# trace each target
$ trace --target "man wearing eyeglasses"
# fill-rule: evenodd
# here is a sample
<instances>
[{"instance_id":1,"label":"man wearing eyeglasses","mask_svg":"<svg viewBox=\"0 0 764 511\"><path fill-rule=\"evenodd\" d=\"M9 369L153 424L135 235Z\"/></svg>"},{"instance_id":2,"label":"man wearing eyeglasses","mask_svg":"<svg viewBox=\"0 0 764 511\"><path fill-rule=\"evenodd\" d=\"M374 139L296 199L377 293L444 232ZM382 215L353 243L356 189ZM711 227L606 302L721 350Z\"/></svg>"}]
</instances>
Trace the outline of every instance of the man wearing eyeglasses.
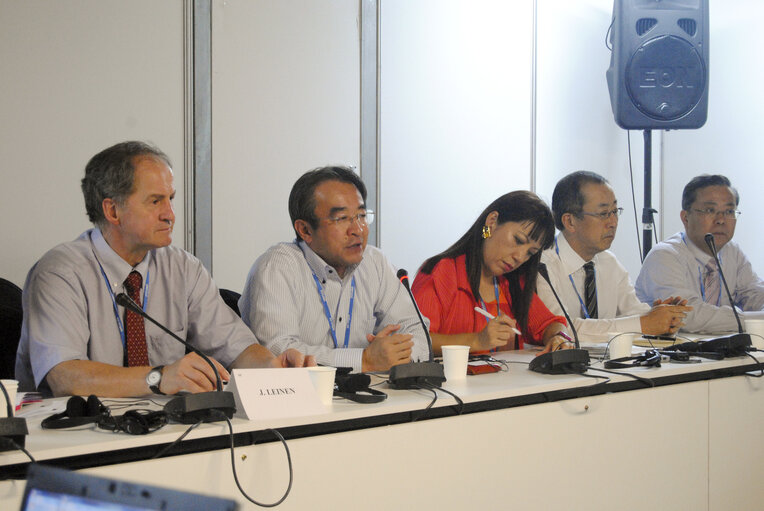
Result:
<instances>
[{"instance_id":1,"label":"man wearing eyeglasses","mask_svg":"<svg viewBox=\"0 0 764 511\"><path fill-rule=\"evenodd\" d=\"M737 325L719 275L711 250L703 239L708 232L712 234L725 277L736 306L743 311L764 311L764 282L755 273L750 262L737 244L732 242L738 215L739 196L727 177L720 175L701 175L692 179L683 190L680 216L685 230L656 245L646 257L636 284L638 296L644 300L666 293L677 293L686 298L693 309L686 317L684 330L695 332L716 332L737 330Z\"/></svg>"},{"instance_id":2,"label":"man wearing eyeglasses","mask_svg":"<svg viewBox=\"0 0 764 511\"><path fill-rule=\"evenodd\" d=\"M243 319L262 343L275 353L298 347L303 353L314 355L319 364L341 367L351 367L356 371L387 371L395 365L428 358L427 342L410 299L395 275L395 271L379 249L367 245L368 226L373 220L373 211L366 209L366 187L352 169L335 166L314 169L301 176L293 186L289 199L289 211L296 238L293 242L276 244L257 259L249 273L239 305Z\"/></svg>"},{"instance_id":3,"label":"man wearing eyeglasses","mask_svg":"<svg viewBox=\"0 0 764 511\"><path fill-rule=\"evenodd\" d=\"M560 232L555 239L554 245L542 254L542 261L547 267L550 279L580 335L600 335L609 332L640 332L651 335L673 334L678 332L688 308L679 296L655 300L653 307L639 301L626 270L609 250L616 233L619 217L623 209L618 207L615 195L607 180L594 172L578 171L565 176L558 182L553 192L552 207L556 225ZM562 312L549 286L543 278L537 280L537 293L554 315Z\"/></svg>"}]
</instances>

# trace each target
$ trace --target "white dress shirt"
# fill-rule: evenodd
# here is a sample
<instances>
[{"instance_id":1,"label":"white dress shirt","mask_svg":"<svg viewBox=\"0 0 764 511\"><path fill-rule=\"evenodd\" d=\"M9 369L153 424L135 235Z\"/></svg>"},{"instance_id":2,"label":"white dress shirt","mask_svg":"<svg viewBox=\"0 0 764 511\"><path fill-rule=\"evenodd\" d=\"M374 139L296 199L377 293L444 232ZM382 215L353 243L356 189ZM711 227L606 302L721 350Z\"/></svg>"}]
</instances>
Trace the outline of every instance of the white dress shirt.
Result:
<instances>
[{"instance_id":1,"label":"white dress shirt","mask_svg":"<svg viewBox=\"0 0 764 511\"><path fill-rule=\"evenodd\" d=\"M361 371L363 350L368 346L367 334L376 334L387 325L400 323L401 327L396 333L408 333L413 335L412 361L427 360L429 351L423 329L408 293L397 278L393 268L377 247L367 246L360 264L348 268L343 278L302 241L280 243L270 248L256 260L249 273L239 304L242 318L262 343L277 355L290 347L314 356L318 363L338 367L351 367L356 371ZM338 343L336 348L314 277L314 272L319 281L330 312ZM348 347L344 347L346 326L350 316L350 298L353 296L352 318ZM352 290L353 278L357 282L354 297Z\"/></svg>"},{"instance_id":2,"label":"white dress shirt","mask_svg":"<svg viewBox=\"0 0 764 511\"><path fill-rule=\"evenodd\" d=\"M732 312L729 301L722 285L720 291L720 295L714 302L719 301L720 306L704 301L702 287L704 267L713 258L694 244L684 232L680 232L653 247L644 262L636 283L637 294L643 300L648 301L662 295L679 295L688 300L688 304L694 308L685 317L683 331L704 333L730 331L737 331L737 323ZM750 262L737 244L731 240L718 251L722 269L736 306L743 311L764 311L764 282L754 271ZM752 312L753 316L761 316Z\"/></svg>"},{"instance_id":3,"label":"white dress shirt","mask_svg":"<svg viewBox=\"0 0 764 511\"><path fill-rule=\"evenodd\" d=\"M551 282L572 320L580 336L604 334L608 332L641 332L640 317L651 310L651 305L640 302L626 270L608 249L593 256L597 297L598 319L587 319L583 313L584 287L585 272L583 266L586 262L569 244L564 235L560 234L556 238L553 246L542 254L541 261L546 264ZM540 275L537 280L537 293L552 313L562 315L562 311L546 281Z\"/></svg>"}]
</instances>

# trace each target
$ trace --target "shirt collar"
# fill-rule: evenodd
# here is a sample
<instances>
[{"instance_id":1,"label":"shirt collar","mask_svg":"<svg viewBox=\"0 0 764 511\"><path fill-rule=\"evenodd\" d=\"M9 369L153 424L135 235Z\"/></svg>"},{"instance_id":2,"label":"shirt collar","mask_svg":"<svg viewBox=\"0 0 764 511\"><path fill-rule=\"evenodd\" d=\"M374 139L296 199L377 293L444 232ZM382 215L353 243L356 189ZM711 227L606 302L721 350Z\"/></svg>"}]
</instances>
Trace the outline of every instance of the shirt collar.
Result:
<instances>
[{"instance_id":1,"label":"shirt collar","mask_svg":"<svg viewBox=\"0 0 764 511\"><path fill-rule=\"evenodd\" d=\"M682 238L688 248L695 259L701 264L705 266L714 260L713 256L708 254L695 244L686 233L685 230L682 234ZM723 246L717 253L720 253L724 248Z\"/></svg>"},{"instance_id":2,"label":"shirt collar","mask_svg":"<svg viewBox=\"0 0 764 511\"><path fill-rule=\"evenodd\" d=\"M559 257L566 274L570 275L580 270L587 262L571 247L566 238L562 233L561 233L556 236L556 244L555 248L558 252ZM592 259L596 266L599 253L596 254Z\"/></svg>"},{"instance_id":3,"label":"shirt collar","mask_svg":"<svg viewBox=\"0 0 764 511\"><path fill-rule=\"evenodd\" d=\"M358 264L352 265L347 267L344 278L341 279L335 268L328 264L305 243L304 240L295 240L295 241L302 251L308 265L318 278L323 281L333 277L339 280L343 280L351 275L358 266Z\"/></svg>"},{"instance_id":4,"label":"shirt collar","mask_svg":"<svg viewBox=\"0 0 764 511\"><path fill-rule=\"evenodd\" d=\"M122 290L124 282L132 271L138 271L141 275L144 283L145 283L148 271L151 255L153 251L149 251L142 261L134 267L131 266L109 246L99 228L95 228L90 231L90 236L96 257L100 263L115 293Z\"/></svg>"}]
</instances>

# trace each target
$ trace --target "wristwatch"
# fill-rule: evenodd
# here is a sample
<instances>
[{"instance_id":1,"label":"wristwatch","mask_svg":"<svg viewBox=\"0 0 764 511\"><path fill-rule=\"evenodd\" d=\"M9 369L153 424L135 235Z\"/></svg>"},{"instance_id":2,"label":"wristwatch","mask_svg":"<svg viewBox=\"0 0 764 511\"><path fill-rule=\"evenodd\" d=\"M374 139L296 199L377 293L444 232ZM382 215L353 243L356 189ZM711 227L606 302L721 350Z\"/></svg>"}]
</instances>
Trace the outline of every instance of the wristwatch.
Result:
<instances>
[{"instance_id":1,"label":"wristwatch","mask_svg":"<svg viewBox=\"0 0 764 511\"><path fill-rule=\"evenodd\" d=\"M162 370L165 365L160 365L155 367L150 370L146 377L146 381L151 391L156 394L164 395L164 393L160 391L160 387L162 376Z\"/></svg>"}]
</instances>

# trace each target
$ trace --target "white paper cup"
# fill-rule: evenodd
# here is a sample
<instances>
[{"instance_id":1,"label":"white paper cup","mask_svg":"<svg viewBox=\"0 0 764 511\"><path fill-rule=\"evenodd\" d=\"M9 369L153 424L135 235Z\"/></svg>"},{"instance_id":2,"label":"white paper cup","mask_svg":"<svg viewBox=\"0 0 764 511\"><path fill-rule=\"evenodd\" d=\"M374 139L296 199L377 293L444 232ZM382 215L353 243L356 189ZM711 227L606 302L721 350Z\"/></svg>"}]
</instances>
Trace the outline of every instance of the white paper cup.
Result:
<instances>
[{"instance_id":1,"label":"white paper cup","mask_svg":"<svg viewBox=\"0 0 764 511\"><path fill-rule=\"evenodd\" d=\"M751 342L754 347L758 349L764 349L764 319L745 319L745 329L747 333L751 334Z\"/></svg>"},{"instance_id":2,"label":"white paper cup","mask_svg":"<svg viewBox=\"0 0 764 511\"><path fill-rule=\"evenodd\" d=\"M628 357L632 356L632 348L635 335L632 333L625 333L611 332L607 334L611 340L610 340L608 348L608 358L612 360L613 359Z\"/></svg>"},{"instance_id":3,"label":"white paper cup","mask_svg":"<svg viewBox=\"0 0 764 511\"><path fill-rule=\"evenodd\" d=\"M455 345L442 346L443 363L445 376L447 381L461 380L466 378L469 353L469 346Z\"/></svg>"},{"instance_id":4,"label":"white paper cup","mask_svg":"<svg viewBox=\"0 0 764 511\"><path fill-rule=\"evenodd\" d=\"M322 403L326 405L332 404L335 379L336 367L317 366L307 368L310 374L311 380Z\"/></svg>"},{"instance_id":5,"label":"white paper cup","mask_svg":"<svg viewBox=\"0 0 764 511\"><path fill-rule=\"evenodd\" d=\"M2 379L1 381L6 390L8 394L10 399L11 407L12 411L15 410L16 402L16 398L18 385L18 381L14 380L6 379ZM0 417L7 417L7 404L4 396L0 390Z\"/></svg>"}]
</instances>

